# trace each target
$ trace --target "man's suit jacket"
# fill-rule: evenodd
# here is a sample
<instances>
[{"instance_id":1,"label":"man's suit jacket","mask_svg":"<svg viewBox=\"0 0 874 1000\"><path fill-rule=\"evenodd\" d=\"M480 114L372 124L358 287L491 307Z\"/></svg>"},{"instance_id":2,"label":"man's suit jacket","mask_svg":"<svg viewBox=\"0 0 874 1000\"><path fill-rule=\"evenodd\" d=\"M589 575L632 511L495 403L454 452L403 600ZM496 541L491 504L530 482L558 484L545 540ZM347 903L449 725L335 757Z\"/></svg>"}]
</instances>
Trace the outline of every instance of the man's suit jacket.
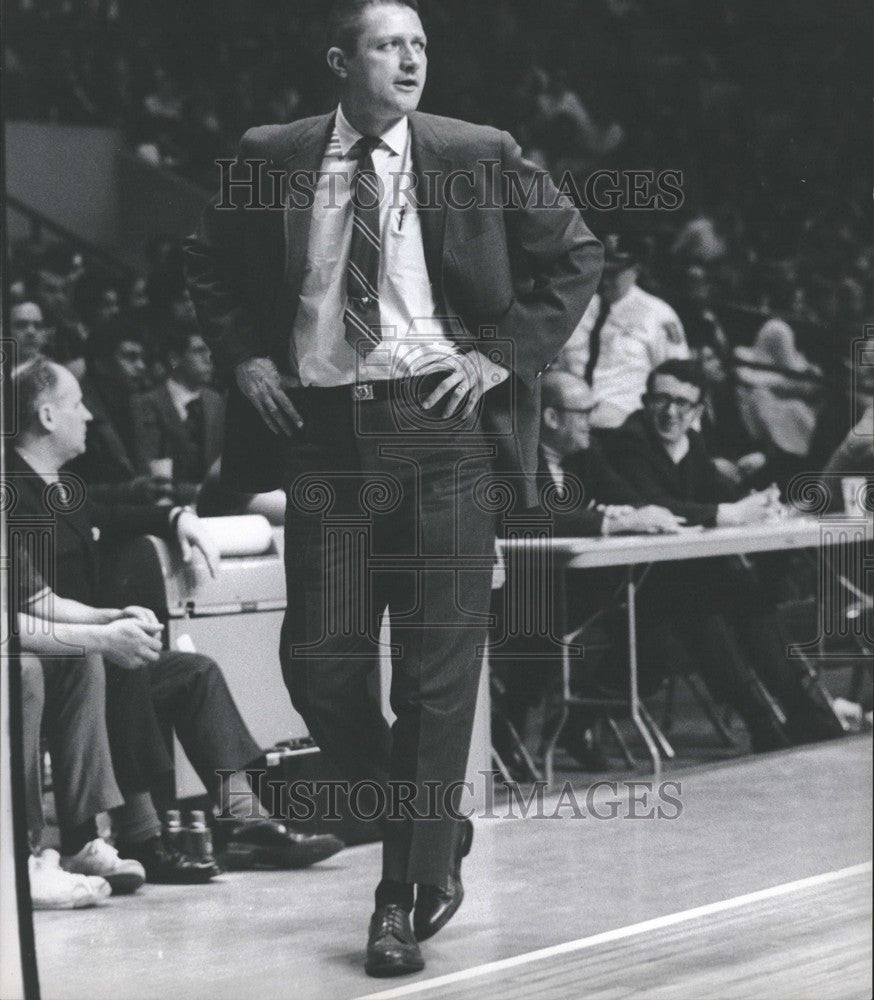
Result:
<instances>
[{"instance_id":1,"label":"man's suit jacket","mask_svg":"<svg viewBox=\"0 0 874 1000\"><path fill-rule=\"evenodd\" d=\"M137 456L143 473L148 474L150 460L169 457L173 459L173 478L176 483L199 487L214 461L221 456L224 416L224 401L218 393L208 387L201 390L203 410L203 431L199 449L195 448L165 383L138 398L135 405L134 424Z\"/></svg>"},{"instance_id":2,"label":"man's suit jacket","mask_svg":"<svg viewBox=\"0 0 874 1000\"><path fill-rule=\"evenodd\" d=\"M526 497L533 504L539 415L538 378L558 354L588 305L601 275L602 249L567 198L560 198L548 177L543 179L544 199L555 207L526 206L518 187L508 200L502 192L508 174L516 174L522 190L529 190L538 172L506 132L416 112L410 116L412 154L426 261L438 314L460 318L469 347L502 350L502 363L516 375L486 395L483 424L487 432L497 435L500 468L527 473ZM212 348L217 367L231 380L222 473L228 485L243 491L266 491L281 485L274 438L230 378L237 363L256 356L271 357L283 372L289 372L289 344L305 267L313 199L295 195L299 208L250 209L251 191L231 191L236 208L218 208L220 195L207 206L198 231L184 243L188 281L203 336ZM234 177L245 177L261 163L261 203L272 201L269 170L282 171L292 186L319 170L334 126L334 113L285 125L266 126L248 131L241 142ZM426 183L425 176L443 178L457 170L472 171L472 186L456 184L456 191L472 192L475 207L463 211L447 206L440 184Z\"/></svg>"},{"instance_id":3,"label":"man's suit jacket","mask_svg":"<svg viewBox=\"0 0 874 1000\"><path fill-rule=\"evenodd\" d=\"M600 505L643 506L645 502L637 491L611 467L599 442L593 438L588 448L567 455L562 463L565 484L577 500L568 510L562 505L549 505L553 520L553 530L556 537L589 537L602 535L604 514L595 508ZM553 481L541 448L538 472L538 484L544 497L543 488Z\"/></svg>"},{"instance_id":4,"label":"man's suit jacket","mask_svg":"<svg viewBox=\"0 0 874 1000\"><path fill-rule=\"evenodd\" d=\"M643 497L646 503L663 506L676 515L687 519L689 524L711 527L716 524L717 510L719 503L736 501L740 497L737 488L721 475L709 456L701 434L689 431L689 452L679 464L673 463L642 410L629 416L621 428L598 433L608 459L617 472Z\"/></svg>"},{"instance_id":5,"label":"man's suit jacket","mask_svg":"<svg viewBox=\"0 0 874 1000\"><path fill-rule=\"evenodd\" d=\"M58 491L47 485L13 448L7 450L6 476L16 491L15 504L8 514L7 524L12 533L42 525L51 532L48 550L42 549L45 560L38 561L36 568L53 590L61 596L92 605L99 602L100 548L98 542L118 542L145 534L152 534L166 537L170 535L170 508L147 505L107 505L91 500L86 491L70 477L71 498L68 503L60 502Z\"/></svg>"}]
</instances>

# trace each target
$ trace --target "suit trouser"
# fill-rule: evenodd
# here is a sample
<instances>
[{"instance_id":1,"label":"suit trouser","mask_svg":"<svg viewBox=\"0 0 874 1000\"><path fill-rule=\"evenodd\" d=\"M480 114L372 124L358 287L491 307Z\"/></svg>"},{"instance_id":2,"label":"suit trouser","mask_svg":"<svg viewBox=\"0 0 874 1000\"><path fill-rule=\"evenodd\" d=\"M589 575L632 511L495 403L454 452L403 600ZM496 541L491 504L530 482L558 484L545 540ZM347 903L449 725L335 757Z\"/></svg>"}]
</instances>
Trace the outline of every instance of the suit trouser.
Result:
<instances>
[{"instance_id":1,"label":"suit trouser","mask_svg":"<svg viewBox=\"0 0 874 1000\"><path fill-rule=\"evenodd\" d=\"M237 771L255 763L263 754L245 724L227 686L224 676L217 663L206 655L169 651L161 654L159 660L148 665L147 670L152 705L160 727L164 733L175 732L188 758L214 802L219 802L220 780L216 772L220 770Z\"/></svg>"},{"instance_id":2,"label":"suit trouser","mask_svg":"<svg viewBox=\"0 0 874 1000\"><path fill-rule=\"evenodd\" d=\"M197 654L163 651L157 661L137 670L127 670L108 663L106 668L107 702L106 720L113 761L119 785L125 794L159 790L172 770L171 748L166 741L170 731L175 730L188 757L212 797L218 797L217 769L237 770L257 761L262 754L245 725L233 700L220 669L213 659Z\"/></svg>"},{"instance_id":3,"label":"suit trouser","mask_svg":"<svg viewBox=\"0 0 874 1000\"><path fill-rule=\"evenodd\" d=\"M104 664L100 656L91 655L79 658L47 659L41 664L35 657L22 659L22 687L26 809L32 846L38 846L45 826L40 775L40 735L45 732L52 761L54 794L59 825L62 830L71 829L102 812L121 805L123 800L115 779L104 718L105 708Z\"/></svg>"},{"instance_id":4,"label":"suit trouser","mask_svg":"<svg viewBox=\"0 0 874 1000\"><path fill-rule=\"evenodd\" d=\"M425 416L414 400L398 398L352 403L349 387L336 390L308 389L294 395L306 425L288 448L289 498L286 527L286 565L288 604L280 650L284 678L292 700L318 743L347 779L375 781L385 790L387 804L400 783L409 783L413 806L384 821L383 877L402 882L442 883L448 871L452 822L466 768L487 623L494 552L495 516L474 500L474 485L492 470L491 452L473 417L460 427ZM391 731L368 689L368 679L379 664L379 621L386 607L390 616L392 669L391 704L396 720ZM427 782L439 793L429 800Z\"/></svg>"}]
</instances>

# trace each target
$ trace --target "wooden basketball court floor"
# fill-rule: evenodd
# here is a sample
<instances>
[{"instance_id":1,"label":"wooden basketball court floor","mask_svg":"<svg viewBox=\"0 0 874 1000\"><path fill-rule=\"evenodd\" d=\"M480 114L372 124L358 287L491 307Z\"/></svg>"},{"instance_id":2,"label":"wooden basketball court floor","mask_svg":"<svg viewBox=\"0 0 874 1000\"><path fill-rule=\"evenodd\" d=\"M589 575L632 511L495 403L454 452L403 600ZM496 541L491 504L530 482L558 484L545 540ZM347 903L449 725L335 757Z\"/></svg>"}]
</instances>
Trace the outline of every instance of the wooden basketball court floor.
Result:
<instances>
[{"instance_id":1,"label":"wooden basketball court floor","mask_svg":"<svg viewBox=\"0 0 874 1000\"><path fill-rule=\"evenodd\" d=\"M199 888L146 886L133 897L111 899L99 910L34 914L42 994L45 1000L202 1000L238 1000L267 997L285 1000L422 997L426 1000L551 1000L640 997L670 1000L850 1000L871 997L871 737L862 736L669 774L681 783L682 814L675 819L572 818L565 808L560 819L480 819L464 875L467 897L457 917L423 948L427 966L422 974L393 981L367 979L362 968L366 928L379 866L379 845L351 848L320 866L298 873L234 873ZM555 812L555 796L546 800L544 814ZM586 815L585 793L577 794Z\"/></svg>"}]
</instances>

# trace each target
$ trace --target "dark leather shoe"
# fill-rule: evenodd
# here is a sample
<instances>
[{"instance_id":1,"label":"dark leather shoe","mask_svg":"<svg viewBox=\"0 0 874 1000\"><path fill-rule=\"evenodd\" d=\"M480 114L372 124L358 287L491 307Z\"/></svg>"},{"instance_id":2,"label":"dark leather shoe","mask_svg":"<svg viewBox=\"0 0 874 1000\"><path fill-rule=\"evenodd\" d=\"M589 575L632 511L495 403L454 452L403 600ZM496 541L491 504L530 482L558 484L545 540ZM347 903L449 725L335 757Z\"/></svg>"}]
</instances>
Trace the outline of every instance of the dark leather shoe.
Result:
<instances>
[{"instance_id":1,"label":"dark leather shoe","mask_svg":"<svg viewBox=\"0 0 874 1000\"><path fill-rule=\"evenodd\" d=\"M119 849L124 857L139 861L145 869L147 882L155 884L205 884L215 876L221 874L221 869L212 861L201 861L190 857L165 845L160 837L156 836L143 842L123 844Z\"/></svg>"},{"instance_id":2,"label":"dark leather shoe","mask_svg":"<svg viewBox=\"0 0 874 1000\"><path fill-rule=\"evenodd\" d=\"M416 939L420 942L428 939L438 932L452 917L460 907L464 897L464 891L461 879L461 862L470 852L473 836L473 824L468 818L454 825L449 874L445 884L441 886L423 884L418 887L414 912L413 923Z\"/></svg>"},{"instance_id":3,"label":"dark leather shoe","mask_svg":"<svg viewBox=\"0 0 874 1000\"><path fill-rule=\"evenodd\" d=\"M365 970L368 975L375 977L388 977L409 974L423 970L425 964L412 930L409 913L396 904L387 904L377 907L370 921L366 955Z\"/></svg>"},{"instance_id":4,"label":"dark leather shoe","mask_svg":"<svg viewBox=\"0 0 874 1000\"><path fill-rule=\"evenodd\" d=\"M236 870L258 868L300 869L327 859L344 848L344 842L331 834L313 834L298 832L275 820L265 819L237 824L225 831L226 845L220 856L225 868Z\"/></svg>"}]
</instances>

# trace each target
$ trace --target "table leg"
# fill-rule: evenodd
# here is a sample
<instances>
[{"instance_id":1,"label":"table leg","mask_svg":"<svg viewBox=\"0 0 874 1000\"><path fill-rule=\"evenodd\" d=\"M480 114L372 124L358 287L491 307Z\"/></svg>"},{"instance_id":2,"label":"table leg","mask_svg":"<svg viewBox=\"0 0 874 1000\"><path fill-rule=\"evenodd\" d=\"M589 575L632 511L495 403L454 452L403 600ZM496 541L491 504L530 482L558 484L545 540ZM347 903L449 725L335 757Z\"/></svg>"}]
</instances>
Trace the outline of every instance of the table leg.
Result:
<instances>
[{"instance_id":1,"label":"table leg","mask_svg":"<svg viewBox=\"0 0 874 1000\"><path fill-rule=\"evenodd\" d=\"M559 624L561 643L561 658L562 688L559 714L550 736L543 749L543 763L544 777L549 788L553 785L554 769L554 755L559 737L568 719L571 700L571 675L567 615L567 599L566 595L567 572L563 569L554 574L557 580L556 595L557 613L556 617Z\"/></svg>"},{"instance_id":2,"label":"table leg","mask_svg":"<svg viewBox=\"0 0 874 1000\"><path fill-rule=\"evenodd\" d=\"M637 638L636 625L636 594L635 565L628 565L626 578L628 630L629 672L629 696L631 717L646 745L651 758L653 775L658 777L661 770L661 758L658 747L642 716L638 682Z\"/></svg>"}]
</instances>

